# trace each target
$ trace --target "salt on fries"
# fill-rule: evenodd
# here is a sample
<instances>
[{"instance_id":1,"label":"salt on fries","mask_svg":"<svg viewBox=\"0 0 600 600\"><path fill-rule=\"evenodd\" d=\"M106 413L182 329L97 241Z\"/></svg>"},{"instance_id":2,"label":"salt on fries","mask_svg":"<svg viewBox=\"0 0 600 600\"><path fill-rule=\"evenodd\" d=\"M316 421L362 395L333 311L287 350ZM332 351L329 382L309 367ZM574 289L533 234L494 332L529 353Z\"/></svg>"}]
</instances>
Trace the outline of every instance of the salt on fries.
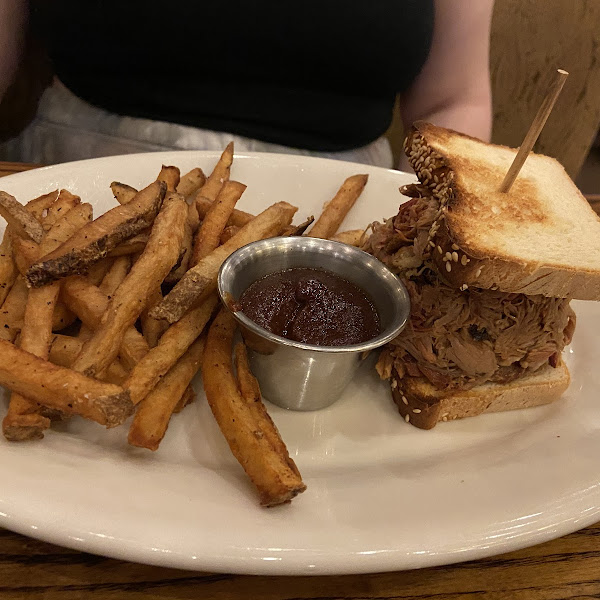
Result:
<instances>
[{"instance_id":1,"label":"salt on fries","mask_svg":"<svg viewBox=\"0 0 600 600\"><path fill-rule=\"evenodd\" d=\"M280 201L254 216L235 207L247 186L230 179L234 156L232 143L223 152L208 178L199 166L182 175L176 166L163 166L154 181L140 191L126 183L113 182L110 187L118 205L92 221L92 208L67 190L56 190L22 204L5 192L0 192L0 214L8 222L0 246L0 384L12 391L2 431L10 441L41 439L54 420L80 416L110 428L122 424L134 413L128 436L129 445L157 451L172 417L196 397L190 383L201 369L208 403L229 446L259 492L261 504L271 506L287 502L307 488L263 402L257 380L252 375L244 343L233 344L236 323L225 308L217 313L216 278L221 264L233 252L248 243L277 235L304 235L314 216L299 225L290 224L298 208ZM337 233L338 227L364 188L367 176L359 175L348 178L307 234L359 245L364 233L360 230Z\"/></svg>"}]
</instances>

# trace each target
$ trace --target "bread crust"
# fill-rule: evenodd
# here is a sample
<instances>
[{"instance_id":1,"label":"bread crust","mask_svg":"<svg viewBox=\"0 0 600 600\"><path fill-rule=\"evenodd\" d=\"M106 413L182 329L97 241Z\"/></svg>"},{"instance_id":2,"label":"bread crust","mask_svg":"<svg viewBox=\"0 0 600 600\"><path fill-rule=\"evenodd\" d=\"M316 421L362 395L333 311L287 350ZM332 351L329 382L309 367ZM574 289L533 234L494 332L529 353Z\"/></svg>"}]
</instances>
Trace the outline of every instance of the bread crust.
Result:
<instances>
[{"instance_id":1,"label":"bread crust","mask_svg":"<svg viewBox=\"0 0 600 600\"><path fill-rule=\"evenodd\" d=\"M492 210L486 205L487 197L481 197L463 184L461 173L475 168L463 157L458 157L449 152L444 153L445 142L454 136L488 147L483 143L468 136L418 121L406 138L405 151L420 181L426 185L440 203L439 213L430 231L430 240L434 246L431 255L440 276L448 284L459 289L464 286L518 293L590 300L600 300L600 269L595 266L600 250L600 246L590 246L590 267L568 265L569 256L549 264L538 260L534 253L529 261L496 249L486 248L486 241L477 235L477 229L499 230L497 236L502 237L502 227L510 227L513 232L522 224L536 224L551 231L557 230L556 240L561 240L560 227L556 215L550 214L536 196L532 183L526 178L517 181L513 195L494 204ZM577 206L588 220L598 222L598 217L568 177L559 163L553 159L536 155L538 159L547 162L569 188L575 198L580 195L582 205ZM501 167L480 176L492 179L501 177ZM509 158L515 154L515 150L502 146L493 146Z\"/></svg>"},{"instance_id":2,"label":"bread crust","mask_svg":"<svg viewBox=\"0 0 600 600\"><path fill-rule=\"evenodd\" d=\"M410 377L398 378L396 374L392 375L391 389L393 399L405 421L421 429L431 429L440 421L446 421L475 416L485 413L505 411L538 406L550 403L561 397L570 384L570 374L562 359L556 368L546 365L535 372L505 384L489 383L464 391L449 392L436 389L430 382L423 378Z\"/></svg>"}]
</instances>

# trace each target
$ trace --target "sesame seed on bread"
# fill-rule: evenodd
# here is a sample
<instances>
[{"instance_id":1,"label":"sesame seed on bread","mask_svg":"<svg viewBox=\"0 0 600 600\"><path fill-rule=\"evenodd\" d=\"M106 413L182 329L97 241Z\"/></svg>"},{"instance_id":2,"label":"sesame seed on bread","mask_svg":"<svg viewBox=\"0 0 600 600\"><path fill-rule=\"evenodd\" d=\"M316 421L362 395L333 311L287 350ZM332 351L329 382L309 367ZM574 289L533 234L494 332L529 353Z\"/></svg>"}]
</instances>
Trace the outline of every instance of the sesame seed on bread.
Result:
<instances>
[{"instance_id":1,"label":"sesame seed on bread","mask_svg":"<svg viewBox=\"0 0 600 600\"><path fill-rule=\"evenodd\" d=\"M446 421L475 416L485 413L498 412L540 406L557 400L568 388L570 380L569 372L564 362L560 361L556 368L546 365L534 372L507 383L486 383L469 390L463 390L451 392L436 389L427 379L408 376L398 379L395 373L392 377L391 389L393 399L405 421L421 429L431 429L440 421Z\"/></svg>"},{"instance_id":2,"label":"sesame seed on bread","mask_svg":"<svg viewBox=\"0 0 600 600\"><path fill-rule=\"evenodd\" d=\"M422 122L416 122L406 140L405 151L420 181L427 186L440 203L440 212L430 231L430 240L435 247L432 253L439 275L451 285L463 289L469 286L519 293L600 301L600 220L557 160L531 152L509 193L498 192L501 183L516 154L516 149L486 143L463 134Z\"/></svg>"}]
</instances>

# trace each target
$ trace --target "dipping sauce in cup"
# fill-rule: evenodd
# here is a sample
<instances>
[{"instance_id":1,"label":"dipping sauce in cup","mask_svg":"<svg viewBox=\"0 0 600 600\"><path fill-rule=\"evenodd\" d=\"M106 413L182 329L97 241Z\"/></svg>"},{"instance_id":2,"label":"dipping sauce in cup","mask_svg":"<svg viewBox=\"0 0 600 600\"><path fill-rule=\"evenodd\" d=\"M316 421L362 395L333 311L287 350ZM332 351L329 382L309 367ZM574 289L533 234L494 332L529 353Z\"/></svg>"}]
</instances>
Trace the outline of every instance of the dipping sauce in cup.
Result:
<instances>
[{"instance_id":1,"label":"dipping sauce in cup","mask_svg":"<svg viewBox=\"0 0 600 600\"><path fill-rule=\"evenodd\" d=\"M380 332L380 320L373 302L364 290L333 273L322 269L296 267L267 275L252 283L241 296L238 302L241 311L257 324L272 333L291 340L319 346L340 346L357 344L375 338Z\"/></svg>"},{"instance_id":2,"label":"dipping sauce in cup","mask_svg":"<svg viewBox=\"0 0 600 600\"><path fill-rule=\"evenodd\" d=\"M410 314L410 303L407 291L399 279L382 263L369 254L347 244L309 237L277 237L250 243L230 255L221 266L218 277L218 292L225 306L233 313L249 351L251 367L260 384L263 397L284 408L303 411L320 409L331 405L341 394L356 373L362 359L366 353L382 346L398 335L405 325ZM326 322L328 311L317 308L306 321L304 334L310 334L312 342L320 339L330 345L298 341L298 330L294 333L297 317L306 302L300 301L304 292L293 283L283 285L283 294L274 293L269 300L261 304L259 288L255 303L265 309L262 316L254 315L259 321L267 316L283 315L282 330L278 333L268 330L268 317L262 326L242 310L241 298L252 285L273 275L276 283L281 272L296 272L306 275L306 270L333 274L358 290L374 308L379 328L373 337L356 343L331 343L336 324ZM317 303L321 297L318 289L311 300ZM290 303L288 312L280 309L287 299ZM285 327L292 330L291 337L285 337ZM339 328L343 328L346 317L342 316Z\"/></svg>"}]
</instances>

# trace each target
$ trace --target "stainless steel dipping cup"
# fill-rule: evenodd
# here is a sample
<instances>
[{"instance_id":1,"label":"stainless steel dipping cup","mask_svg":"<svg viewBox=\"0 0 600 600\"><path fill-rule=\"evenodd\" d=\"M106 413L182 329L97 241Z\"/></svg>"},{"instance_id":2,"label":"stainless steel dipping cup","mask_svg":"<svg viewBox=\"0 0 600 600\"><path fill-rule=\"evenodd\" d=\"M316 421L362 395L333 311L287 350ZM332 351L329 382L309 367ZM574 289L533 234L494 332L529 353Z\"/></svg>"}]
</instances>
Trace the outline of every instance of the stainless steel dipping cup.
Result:
<instances>
[{"instance_id":1,"label":"stainless steel dipping cup","mask_svg":"<svg viewBox=\"0 0 600 600\"><path fill-rule=\"evenodd\" d=\"M249 350L251 367L260 384L264 397L281 407L303 411L315 410L329 406L337 399L356 373L364 353L382 346L400 333L409 318L410 302L405 286L385 265L367 253L346 244L311 237L278 237L251 243L234 252L223 264L218 275L218 290L223 303L231 310L243 292L255 281L269 274L296 267L319 268L330 271L363 289L369 296L379 315L382 331L377 337L363 343L344 346L319 346L297 342L275 335L259 326L240 311L233 312Z\"/></svg>"}]
</instances>

